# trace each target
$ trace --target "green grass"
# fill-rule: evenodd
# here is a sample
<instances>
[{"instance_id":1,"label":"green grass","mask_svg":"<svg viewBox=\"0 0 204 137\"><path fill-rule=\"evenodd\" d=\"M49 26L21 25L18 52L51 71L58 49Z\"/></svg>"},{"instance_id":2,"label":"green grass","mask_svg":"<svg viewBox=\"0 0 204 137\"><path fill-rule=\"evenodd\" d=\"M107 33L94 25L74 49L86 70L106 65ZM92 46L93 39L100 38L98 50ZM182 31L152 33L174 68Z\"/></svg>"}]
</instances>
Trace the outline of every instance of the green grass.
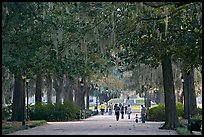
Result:
<instances>
[{"instance_id":1,"label":"green grass","mask_svg":"<svg viewBox=\"0 0 204 137\"><path fill-rule=\"evenodd\" d=\"M107 102L110 103L110 102L116 104L114 103L119 103L117 104L125 102L124 101L124 99L116 98L112 99Z\"/></svg>"},{"instance_id":2,"label":"green grass","mask_svg":"<svg viewBox=\"0 0 204 137\"><path fill-rule=\"evenodd\" d=\"M45 120L38 120L40 121L34 120L36 121L26 121L26 125L22 126L22 122L15 122L17 121L12 122L2 121L2 135L10 134L11 133L21 130L23 130L31 128L38 126L43 125L47 123Z\"/></svg>"},{"instance_id":3,"label":"green grass","mask_svg":"<svg viewBox=\"0 0 204 137\"><path fill-rule=\"evenodd\" d=\"M141 108L141 106L139 105L132 105L131 108L133 110L140 110Z\"/></svg>"}]
</instances>

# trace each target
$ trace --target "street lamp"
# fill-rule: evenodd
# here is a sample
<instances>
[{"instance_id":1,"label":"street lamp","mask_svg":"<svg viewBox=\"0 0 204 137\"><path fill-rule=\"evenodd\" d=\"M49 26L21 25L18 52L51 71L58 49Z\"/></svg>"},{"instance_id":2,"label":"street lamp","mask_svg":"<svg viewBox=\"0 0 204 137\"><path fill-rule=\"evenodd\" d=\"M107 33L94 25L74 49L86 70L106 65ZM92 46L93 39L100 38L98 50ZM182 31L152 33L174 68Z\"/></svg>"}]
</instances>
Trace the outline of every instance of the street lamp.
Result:
<instances>
[{"instance_id":1,"label":"street lamp","mask_svg":"<svg viewBox=\"0 0 204 137\"><path fill-rule=\"evenodd\" d=\"M29 102L28 104L29 99L28 90L28 84L30 80L31 79L26 79L26 83L27 91L26 89L27 93L27 121L29 118L28 110L28 106Z\"/></svg>"},{"instance_id":2,"label":"street lamp","mask_svg":"<svg viewBox=\"0 0 204 137\"><path fill-rule=\"evenodd\" d=\"M26 76L23 75L22 78L23 82L23 86L22 97L22 124L24 127L25 123L25 84Z\"/></svg>"}]
</instances>

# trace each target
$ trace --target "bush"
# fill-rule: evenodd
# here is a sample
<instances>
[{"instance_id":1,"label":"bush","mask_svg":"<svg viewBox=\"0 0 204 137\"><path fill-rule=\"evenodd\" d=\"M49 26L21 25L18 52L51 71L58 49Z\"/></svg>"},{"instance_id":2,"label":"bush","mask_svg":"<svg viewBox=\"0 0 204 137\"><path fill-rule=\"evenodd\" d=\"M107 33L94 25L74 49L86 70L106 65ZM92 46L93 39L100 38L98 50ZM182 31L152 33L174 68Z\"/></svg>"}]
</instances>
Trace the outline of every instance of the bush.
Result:
<instances>
[{"instance_id":1,"label":"bush","mask_svg":"<svg viewBox=\"0 0 204 137\"><path fill-rule=\"evenodd\" d=\"M180 127L176 129L176 130L179 135L192 135L188 129L186 128L188 127Z\"/></svg>"},{"instance_id":2,"label":"bush","mask_svg":"<svg viewBox=\"0 0 204 137\"><path fill-rule=\"evenodd\" d=\"M12 113L12 106L10 103L10 105L3 107L2 108L2 120L7 120L11 119Z\"/></svg>"},{"instance_id":3,"label":"bush","mask_svg":"<svg viewBox=\"0 0 204 137\"><path fill-rule=\"evenodd\" d=\"M178 117L184 117L184 105L180 102L176 102L176 106L177 112Z\"/></svg>"},{"instance_id":4,"label":"bush","mask_svg":"<svg viewBox=\"0 0 204 137\"><path fill-rule=\"evenodd\" d=\"M93 116L91 115L95 115L94 111L93 111L89 109L84 109L86 110L82 110L81 119L83 119Z\"/></svg>"},{"instance_id":5,"label":"bush","mask_svg":"<svg viewBox=\"0 0 204 137\"><path fill-rule=\"evenodd\" d=\"M202 118L202 114L201 116L198 112L198 114L192 117L191 119L191 123L190 130L193 131L200 131L201 130Z\"/></svg>"},{"instance_id":6,"label":"bush","mask_svg":"<svg viewBox=\"0 0 204 137\"><path fill-rule=\"evenodd\" d=\"M38 120L55 121L65 121L74 120L78 118L79 112L80 109L78 105L77 105L72 102L65 102L62 104L57 104L59 103L53 104L48 104L38 103L30 107L30 115L29 115L31 120Z\"/></svg>"},{"instance_id":7,"label":"bush","mask_svg":"<svg viewBox=\"0 0 204 137\"><path fill-rule=\"evenodd\" d=\"M148 114L149 112L149 116L148 120L155 121L164 121L165 119L165 108L164 104L157 104L159 105L151 108L149 108L148 112L149 110Z\"/></svg>"},{"instance_id":8,"label":"bush","mask_svg":"<svg viewBox=\"0 0 204 137\"><path fill-rule=\"evenodd\" d=\"M159 105L151 108L149 108L148 112L149 110L148 114L149 112L149 116L148 120L155 121L165 121L165 105L163 104L157 104ZM176 106L177 112L178 117L183 117L184 115L184 108L182 103L178 102L176 102Z\"/></svg>"},{"instance_id":9,"label":"bush","mask_svg":"<svg viewBox=\"0 0 204 137\"><path fill-rule=\"evenodd\" d=\"M202 117L202 108L198 107L197 110L198 108L198 115L201 115Z\"/></svg>"}]
</instances>

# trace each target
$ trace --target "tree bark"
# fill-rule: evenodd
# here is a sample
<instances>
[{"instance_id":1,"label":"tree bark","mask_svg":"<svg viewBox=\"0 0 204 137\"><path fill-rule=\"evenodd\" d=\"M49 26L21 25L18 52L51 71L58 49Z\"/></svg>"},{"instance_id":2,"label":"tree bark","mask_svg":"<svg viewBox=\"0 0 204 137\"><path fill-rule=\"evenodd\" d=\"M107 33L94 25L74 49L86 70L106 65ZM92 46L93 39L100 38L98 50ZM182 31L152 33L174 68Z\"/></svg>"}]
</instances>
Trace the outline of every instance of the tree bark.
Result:
<instances>
[{"instance_id":1,"label":"tree bark","mask_svg":"<svg viewBox=\"0 0 204 137\"><path fill-rule=\"evenodd\" d=\"M52 104L52 79L50 75L49 74L46 78L47 94L47 103Z\"/></svg>"},{"instance_id":2,"label":"tree bark","mask_svg":"<svg viewBox=\"0 0 204 137\"><path fill-rule=\"evenodd\" d=\"M21 78L21 76L15 76L14 89L13 99L12 108L12 116L11 120L14 121L21 121L22 119L23 113L22 109L23 111L23 101L25 102L25 97L24 100L23 99L23 92L25 92L25 87L24 83L25 84Z\"/></svg>"},{"instance_id":3,"label":"tree bark","mask_svg":"<svg viewBox=\"0 0 204 137\"><path fill-rule=\"evenodd\" d=\"M190 97L190 101L189 99L190 103L190 115L193 116L197 114L197 110L196 95L194 81L194 68L192 68L189 72L189 85Z\"/></svg>"},{"instance_id":4,"label":"tree bark","mask_svg":"<svg viewBox=\"0 0 204 137\"><path fill-rule=\"evenodd\" d=\"M196 115L197 113L196 95L195 91L194 78L194 70L193 68L189 71L183 71L184 85L184 116L187 120L188 118L188 114L190 114L192 116Z\"/></svg>"},{"instance_id":5,"label":"tree bark","mask_svg":"<svg viewBox=\"0 0 204 137\"><path fill-rule=\"evenodd\" d=\"M71 82L68 77L69 76L66 76L65 87L63 94L64 94L64 101L68 101L73 102L73 90Z\"/></svg>"},{"instance_id":6,"label":"tree bark","mask_svg":"<svg viewBox=\"0 0 204 137\"><path fill-rule=\"evenodd\" d=\"M163 80L164 87L165 99L165 124L160 128L169 129L174 129L178 127L179 126L178 119L177 115L175 94L173 78L172 67L172 65L170 57L166 54L164 54L162 58L162 62Z\"/></svg>"},{"instance_id":7,"label":"tree bark","mask_svg":"<svg viewBox=\"0 0 204 137\"><path fill-rule=\"evenodd\" d=\"M41 103L42 101L42 75L41 74L37 74L36 81L36 86L35 99L35 103Z\"/></svg>"},{"instance_id":8,"label":"tree bark","mask_svg":"<svg viewBox=\"0 0 204 137\"><path fill-rule=\"evenodd\" d=\"M80 88L78 84L74 86L76 87L74 88L75 92L75 103L80 106Z\"/></svg>"},{"instance_id":9,"label":"tree bark","mask_svg":"<svg viewBox=\"0 0 204 137\"><path fill-rule=\"evenodd\" d=\"M81 109L85 109L85 98L84 100L85 93L85 89L84 91L85 87L83 85L82 87L79 83L80 89L80 96L79 94L80 98L80 105Z\"/></svg>"},{"instance_id":10,"label":"tree bark","mask_svg":"<svg viewBox=\"0 0 204 137\"><path fill-rule=\"evenodd\" d=\"M5 100L6 96L5 93L6 95L6 84L4 83L6 83L4 79L2 81L2 106L3 108L6 104L6 98Z\"/></svg>"},{"instance_id":11,"label":"tree bark","mask_svg":"<svg viewBox=\"0 0 204 137\"><path fill-rule=\"evenodd\" d=\"M63 79L61 78L55 78L54 83L54 85L56 93L56 103L60 103L61 105L62 101L62 95L63 83Z\"/></svg>"}]
</instances>

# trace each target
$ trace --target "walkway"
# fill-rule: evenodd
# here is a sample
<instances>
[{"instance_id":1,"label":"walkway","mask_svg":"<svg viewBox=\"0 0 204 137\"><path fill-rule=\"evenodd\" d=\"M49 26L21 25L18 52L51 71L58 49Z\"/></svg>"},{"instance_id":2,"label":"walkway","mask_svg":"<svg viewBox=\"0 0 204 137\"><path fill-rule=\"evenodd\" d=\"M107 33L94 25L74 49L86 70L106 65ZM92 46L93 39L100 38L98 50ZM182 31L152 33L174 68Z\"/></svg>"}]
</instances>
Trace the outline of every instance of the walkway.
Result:
<instances>
[{"instance_id":1,"label":"walkway","mask_svg":"<svg viewBox=\"0 0 204 137\"><path fill-rule=\"evenodd\" d=\"M115 120L115 115L106 115L108 114L94 116L80 121L64 122L50 122L46 125L41 126L33 128L26 130L18 131L14 133L13 133L9 135L177 135L176 131L170 130L157 129L165 122L152 122L140 123L142 122L136 123L134 121L134 114L135 116L134 112L131 116L131 119L127 119L127 115L125 115L125 119L121 119L118 121Z\"/></svg>"}]
</instances>

